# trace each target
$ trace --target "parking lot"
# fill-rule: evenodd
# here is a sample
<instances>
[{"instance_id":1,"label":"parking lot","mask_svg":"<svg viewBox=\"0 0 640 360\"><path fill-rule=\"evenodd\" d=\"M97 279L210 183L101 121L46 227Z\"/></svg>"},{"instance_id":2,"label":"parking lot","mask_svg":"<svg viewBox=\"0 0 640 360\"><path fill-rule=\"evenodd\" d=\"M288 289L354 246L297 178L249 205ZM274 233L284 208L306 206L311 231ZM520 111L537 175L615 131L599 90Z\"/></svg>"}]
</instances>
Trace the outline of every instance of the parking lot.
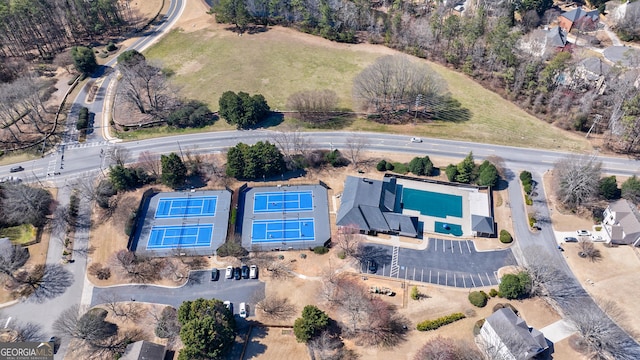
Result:
<instances>
[{"instance_id":1,"label":"parking lot","mask_svg":"<svg viewBox=\"0 0 640 360\"><path fill-rule=\"evenodd\" d=\"M240 302L248 303L248 316L254 316L255 307L254 300L264 298L265 290L265 284L257 279L245 279L237 280L225 278L225 269L221 267L219 280L211 282L211 270L207 270L192 272L189 281L183 287L173 288L149 285L127 285L104 288L94 288L91 303L91 307L105 302L105 298L114 296L119 301L136 301L165 304L178 308L184 301L202 298L209 299L213 298L223 301L232 301L234 314L238 314Z\"/></svg>"},{"instance_id":2,"label":"parking lot","mask_svg":"<svg viewBox=\"0 0 640 360\"><path fill-rule=\"evenodd\" d=\"M366 258L375 261L377 265L375 274L385 276L448 286L464 288L471 288L497 285L499 281L497 274L498 269L505 266L517 265L511 249L477 252L475 248L473 241L446 240L442 239L429 238L429 244L426 250L418 250L403 248L398 248L394 259L394 248L390 246L371 244L365 246ZM373 273L370 262L366 261L362 264L362 272ZM397 266L391 266L394 262Z\"/></svg>"}]
</instances>

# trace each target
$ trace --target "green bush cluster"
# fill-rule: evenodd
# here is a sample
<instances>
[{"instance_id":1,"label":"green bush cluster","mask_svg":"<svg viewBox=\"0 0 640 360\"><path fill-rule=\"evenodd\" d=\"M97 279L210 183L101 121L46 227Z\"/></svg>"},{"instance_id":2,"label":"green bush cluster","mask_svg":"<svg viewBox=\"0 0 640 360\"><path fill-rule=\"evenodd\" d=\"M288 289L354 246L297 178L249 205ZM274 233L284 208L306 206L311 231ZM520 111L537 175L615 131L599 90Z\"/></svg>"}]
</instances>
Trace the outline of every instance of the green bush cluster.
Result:
<instances>
[{"instance_id":1,"label":"green bush cluster","mask_svg":"<svg viewBox=\"0 0 640 360\"><path fill-rule=\"evenodd\" d=\"M326 254L329 250L327 247L323 246L317 246L313 248L313 252L316 254L321 254L319 255Z\"/></svg>"},{"instance_id":2,"label":"green bush cluster","mask_svg":"<svg viewBox=\"0 0 640 360\"><path fill-rule=\"evenodd\" d=\"M488 299L488 295L483 291L472 291L468 296L469 301L475 306L481 308L486 306Z\"/></svg>"},{"instance_id":3,"label":"green bush cluster","mask_svg":"<svg viewBox=\"0 0 640 360\"><path fill-rule=\"evenodd\" d=\"M89 109L86 107L82 107L79 112L78 116L78 120L76 124L76 129L79 130L85 130L88 128L89 122Z\"/></svg>"},{"instance_id":4,"label":"green bush cluster","mask_svg":"<svg viewBox=\"0 0 640 360\"><path fill-rule=\"evenodd\" d=\"M501 243L511 243L513 240L512 236L507 230L503 229L500 232L499 238Z\"/></svg>"},{"instance_id":5,"label":"green bush cluster","mask_svg":"<svg viewBox=\"0 0 640 360\"><path fill-rule=\"evenodd\" d=\"M169 115L166 120L168 126L178 128L201 128L213 124L217 117L210 111L207 105L199 101L193 100L182 105L177 109L171 113Z\"/></svg>"},{"instance_id":6,"label":"green bush cluster","mask_svg":"<svg viewBox=\"0 0 640 360\"><path fill-rule=\"evenodd\" d=\"M415 300L419 300L420 298L420 292L418 290L417 286L413 286L411 290L411 295L410 293L411 299Z\"/></svg>"},{"instance_id":7,"label":"green bush cluster","mask_svg":"<svg viewBox=\"0 0 640 360\"><path fill-rule=\"evenodd\" d=\"M241 244L233 239L229 239L224 243L216 250L218 256L223 257L231 256L235 257L239 257L246 256L249 252L241 246Z\"/></svg>"},{"instance_id":8,"label":"green bush cluster","mask_svg":"<svg viewBox=\"0 0 640 360\"><path fill-rule=\"evenodd\" d=\"M270 109L263 95L258 94L251 96L247 93L241 91L237 94L232 91L225 91L219 99L219 115L226 120L228 124L236 125L237 129L247 129L252 127L265 118L269 113Z\"/></svg>"},{"instance_id":9,"label":"green bush cluster","mask_svg":"<svg viewBox=\"0 0 640 360\"><path fill-rule=\"evenodd\" d=\"M445 316L432 320L426 320L421 322L417 324L417 330L421 331L425 331L434 330L446 325L462 319L466 317L463 313L455 313Z\"/></svg>"},{"instance_id":10,"label":"green bush cluster","mask_svg":"<svg viewBox=\"0 0 640 360\"><path fill-rule=\"evenodd\" d=\"M286 169L283 155L277 147L268 141L264 142L260 141L253 145L248 145L241 142L234 147L230 148L227 153L227 163L226 174L237 179L251 180L283 174Z\"/></svg>"},{"instance_id":11,"label":"green bush cluster","mask_svg":"<svg viewBox=\"0 0 640 360\"><path fill-rule=\"evenodd\" d=\"M324 155L324 160L332 166L335 167L343 167L348 165L349 164L349 160L344 157L339 150L335 149L335 150L329 152Z\"/></svg>"},{"instance_id":12,"label":"green bush cluster","mask_svg":"<svg viewBox=\"0 0 640 360\"><path fill-rule=\"evenodd\" d=\"M416 175L423 176L431 176L433 173L434 167L432 162L428 156L423 157L416 157L411 160L408 165L408 168L410 172Z\"/></svg>"},{"instance_id":13,"label":"green bush cluster","mask_svg":"<svg viewBox=\"0 0 640 360\"><path fill-rule=\"evenodd\" d=\"M525 170L520 173L519 177L522 183L523 189L527 195L531 194L533 186L533 183L532 176L531 172Z\"/></svg>"},{"instance_id":14,"label":"green bush cluster","mask_svg":"<svg viewBox=\"0 0 640 360\"><path fill-rule=\"evenodd\" d=\"M499 287L499 291L505 298L510 299L520 299L528 297L530 293L531 289L531 279L530 275L526 272L523 271L517 274L507 274L502 277Z\"/></svg>"},{"instance_id":15,"label":"green bush cluster","mask_svg":"<svg viewBox=\"0 0 640 360\"><path fill-rule=\"evenodd\" d=\"M493 298L494 296L495 298L498 294L498 291L496 289L492 288L489 292L489 296Z\"/></svg>"},{"instance_id":16,"label":"green bush cluster","mask_svg":"<svg viewBox=\"0 0 640 360\"><path fill-rule=\"evenodd\" d=\"M107 46L106 45L106 50L110 52L117 50L117 46L112 42L109 42Z\"/></svg>"}]
</instances>

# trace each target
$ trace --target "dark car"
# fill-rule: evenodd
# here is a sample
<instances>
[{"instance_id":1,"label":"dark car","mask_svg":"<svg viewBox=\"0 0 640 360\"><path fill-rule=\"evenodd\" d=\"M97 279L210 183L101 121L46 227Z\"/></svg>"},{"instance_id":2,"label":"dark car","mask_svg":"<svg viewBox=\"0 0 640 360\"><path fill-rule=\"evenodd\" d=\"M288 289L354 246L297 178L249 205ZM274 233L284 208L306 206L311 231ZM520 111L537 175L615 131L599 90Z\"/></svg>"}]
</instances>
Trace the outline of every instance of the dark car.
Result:
<instances>
[{"instance_id":1,"label":"dark car","mask_svg":"<svg viewBox=\"0 0 640 360\"><path fill-rule=\"evenodd\" d=\"M235 280L240 280L241 278L241 269L239 267L235 267L234 270L234 276Z\"/></svg>"},{"instance_id":2,"label":"dark car","mask_svg":"<svg viewBox=\"0 0 640 360\"><path fill-rule=\"evenodd\" d=\"M10 172L13 173L22 171L25 169L21 166L15 166L10 168Z\"/></svg>"},{"instance_id":3,"label":"dark car","mask_svg":"<svg viewBox=\"0 0 640 360\"><path fill-rule=\"evenodd\" d=\"M242 276L244 279L248 279L249 277L249 267L246 265L242 265L241 272Z\"/></svg>"},{"instance_id":4,"label":"dark car","mask_svg":"<svg viewBox=\"0 0 640 360\"><path fill-rule=\"evenodd\" d=\"M216 268L214 268L211 273L211 281L217 281L219 278L219 273L220 273L218 269Z\"/></svg>"},{"instance_id":5,"label":"dark car","mask_svg":"<svg viewBox=\"0 0 640 360\"><path fill-rule=\"evenodd\" d=\"M568 242L566 243L573 242L578 242L578 239L574 237L565 237L564 240L564 242Z\"/></svg>"},{"instance_id":6,"label":"dark car","mask_svg":"<svg viewBox=\"0 0 640 360\"><path fill-rule=\"evenodd\" d=\"M50 344L51 342L53 346L53 353L56 354L57 354L61 344L61 342L60 338L54 336L49 339Z\"/></svg>"},{"instance_id":7,"label":"dark car","mask_svg":"<svg viewBox=\"0 0 640 360\"><path fill-rule=\"evenodd\" d=\"M375 274L377 272L378 266L376 262L374 260L370 260L369 263L369 268L368 266L369 273Z\"/></svg>"}]
</instances>

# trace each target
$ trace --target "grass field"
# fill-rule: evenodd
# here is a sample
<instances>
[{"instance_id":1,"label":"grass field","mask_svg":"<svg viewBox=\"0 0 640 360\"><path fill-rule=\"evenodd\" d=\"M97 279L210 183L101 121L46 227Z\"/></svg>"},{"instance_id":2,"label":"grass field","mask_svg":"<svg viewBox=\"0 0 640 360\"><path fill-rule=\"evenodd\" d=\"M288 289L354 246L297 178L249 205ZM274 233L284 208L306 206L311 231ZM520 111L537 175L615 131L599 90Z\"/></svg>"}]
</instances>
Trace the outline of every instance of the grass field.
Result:
<instances>
[{"instance_id":1,"label":"grass field","mask_svg":"<svg viewBox=\"0 0 640 360\"><path fill-rule=\"evenodd\" d=\"M25 224L17 226L0 229L0 238L8 237L14 244L21 244L26 243L35 239L36 235L36 229L33 225L29 224Z\"/></svg>"},{"instance_id":2,"label":"grass field","mask_svg":"<svg viewBox=\"0 0 640 360\"><path fill-rule=\"evenodd\" d=\"M341 107L353 108L351 97L353 77L377 58L390 52L389 48L365 44L353 45L339 44L289 29L274 27L263 33L239 36L217 25L194 32L173 31L146 52L148 59L161 60L164 66L174 71L173 81L181 90L181 95L207 102L215 110L218 106L218 98L225 91L230 90L264 94L272 109L285 110L287 96L297 91L309 89L332 89L339 95ZM418 125L384 125L362 119L349 122L345 130L396 133L508 145L562 150L583 151L591 148L588 142L580 136L561 130L534 117L463 75L439 65L431 63L432 68L447 82L449 90L456 99L471 112L471 119L465 122L449 123L438 122ZM208 130L228 129L222 120ZM139 138L138 133L131 133L129 137ZM139 134L146 138L151 134ZM293 122L288 118L285 123Z\"/></svg>"}]
</instances>

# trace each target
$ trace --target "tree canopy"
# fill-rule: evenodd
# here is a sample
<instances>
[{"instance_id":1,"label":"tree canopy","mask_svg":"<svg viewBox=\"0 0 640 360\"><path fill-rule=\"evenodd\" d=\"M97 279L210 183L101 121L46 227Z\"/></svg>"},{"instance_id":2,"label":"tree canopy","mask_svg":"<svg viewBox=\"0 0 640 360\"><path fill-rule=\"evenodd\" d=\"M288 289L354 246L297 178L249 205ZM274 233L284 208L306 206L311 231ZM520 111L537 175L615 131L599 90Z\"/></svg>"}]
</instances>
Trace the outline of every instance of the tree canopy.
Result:
<instances>
[{"instance_id":1,"label":"tree canopy","mask_svg":"<svg viewBox=\"0 0 640 360\"><path fill-rule=\"evenodd\" d=\"M239 143L234 147L230 148L227 153L227 164L226 171L227 175L239 179L244 179L248 180L274 176L284 173L285 169L284 157L275 145L268 141L264 142L260 141L253 145L247 145L243 143Z\"/></svg>"},{"instance_id":2,"label":"tree canopy","mask_svg":"<svg viewBox=\"0 0 640 360\"><path fill-rule=\"evenodd\" d=\"M604 177L604 178L600 179L599 184L599 195L603 198L607 200L613 200L621 198L621 191L617 184L617 180L615 176Z\"/></svg>"},{"instance_id":3,"label":"tree canopy","mask_svg":"<svg viewBox=\"0 0 640 360\"><path fill-rule=\"evenodd\" d=\"M411 160L409 164L409 171L416 175L423 176L421 175L431 176L434 168L432 162L428 156L423 157L416 157Z\"/></svg>"},{"instance_id":4,"label":"tree canopy","mask_svg":"<svg viewBox=\"0 0 640 360\"><path fill-rule=\"evenodd\" d=\"M254 126L268 115L270 109L265 99L262 95L258 94L251 96L247 93L243 92L235 93L232 91L225 91L219 99L219 115L223 118L230 124L236 125L238 129L246 129Z\"/></svg>"},{"instance_id":5,"label":"tree canopy","mask_svg":"<svg viewBox=\"0 0 640 360\"><path fill-rule=\"evenodd\" d=\"M210 110L207 105L199 101L193 100L181 105L177 109L170 113L166 120L167 124L172 127L179 128L201 128L213 124L216 119L216 117Z\"/></svg>"},{"instance_id":6,"label":"tree canopy","mask_svg":"<svg viewBox=\"0 0 640 360\"><path fill-rule=\"evenodd\" d=\"M307 305L303 309L301 317L295 320L294 325L294 333L298 342L307 342L328 327L330 319L327 314L315 306L311 305Z\"/></svg>"},{"instance_id":7,"label":"tree canopy","mask_svg":"<svg viewBox=\"0 0 640 360\"><path fill-rule=\"evenodd\" d=\"M631 201L636 204L640 204L640 179L634 175L626 180L621 187L621 196L626 199Z\"/></svg>"},{"instance_id":8,"label":"tree canopy","mask_svg":"<svg viewBox=\"0 0 640 360\"><path fill-rule=\"evenodd\" d=\"M502 278L499 287L499 291L502 296L508 299L518 299L526 297L529 295L531 287L531 278L528 273L523 271L517 274L505 274Z\"/></svg>"},{"instance_id":9,"label":"tree canopy","mask_svg":"<svg viewBox=\"0 0 640 360\"><path fill-rule=\"evenodd\" d=\"M187 175L187 169L181 158L175 153L171 153L168 155L161 155L161 160L162 172L161 177L164 184L174 189L184 185L185 180Z\"/></svg>"},{"instance_id":10,"label":"tree canopy","mask_svg":"<svg viewBox=\"0 0 640 360\"><path fill-rule=\"evenodd\" d=\"M570 156L561 160L556 163L553 170L555 190L559 201L566 207L573 209L591 202L598 194L600 178L601 178L601 162L594 157L580 156Z\"/></svg>"},{"instance_id":11,"label":"tree canopy","mask_svg":"<svg viewBox=\"0 0 640 360\"><path fill-rule=\"evenodd\" d=\"M233 344L235 336L235 321L233 315L230 310L226 308L220 300L199 298L193 301L184 301L178 310L178 320L182 326L180 333L180 337L185 347L180 351L179 360L219 359L229 352Z\"/></svg>"},{"instance_id":12,"label":"tree canopy","mask_svg":"<svg viewBox=\"0 0 640 360\"><path fill-rule=\"evenodd\" d=\"M82 46L76 46L72 48L71 53L76 69L84 74L89 75L95 71L98 65L93 50L90 48Z\"/></svg>"}]
</instances>

